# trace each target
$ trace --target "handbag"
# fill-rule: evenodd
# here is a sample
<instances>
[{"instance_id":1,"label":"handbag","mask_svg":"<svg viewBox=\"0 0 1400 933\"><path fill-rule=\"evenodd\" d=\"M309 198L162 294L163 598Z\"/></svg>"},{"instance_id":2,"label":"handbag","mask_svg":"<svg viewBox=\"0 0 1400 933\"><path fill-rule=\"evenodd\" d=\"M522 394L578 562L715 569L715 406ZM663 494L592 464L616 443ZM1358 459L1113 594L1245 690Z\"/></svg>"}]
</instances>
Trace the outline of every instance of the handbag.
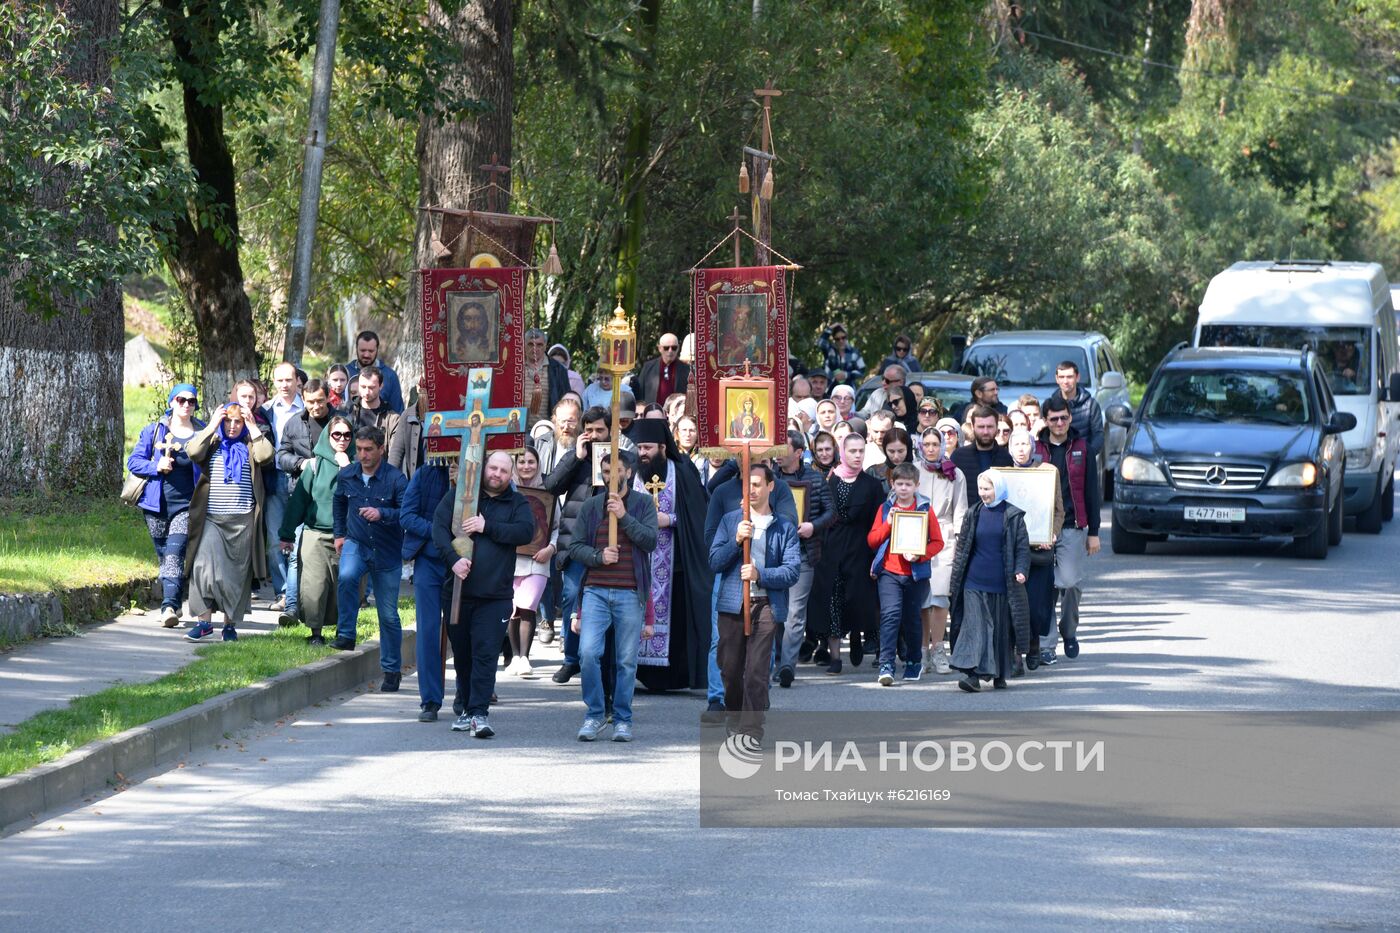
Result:
<instances>
[{"instance_id":1,"label":"handbag","mask_svg":"<svg viewBox=\"0 0 1400 933\"><path fill-rule=\"evenodd\" d=\"M121 501L132 507L138 506L148 482L148 478L138 476L129 472L123 484L120 494ZM160 439L153 436L152 445L148 453L148 457L154 454L154 446ZM156 434L161 433L158 425Z\"/></svg>"}]
</instances>

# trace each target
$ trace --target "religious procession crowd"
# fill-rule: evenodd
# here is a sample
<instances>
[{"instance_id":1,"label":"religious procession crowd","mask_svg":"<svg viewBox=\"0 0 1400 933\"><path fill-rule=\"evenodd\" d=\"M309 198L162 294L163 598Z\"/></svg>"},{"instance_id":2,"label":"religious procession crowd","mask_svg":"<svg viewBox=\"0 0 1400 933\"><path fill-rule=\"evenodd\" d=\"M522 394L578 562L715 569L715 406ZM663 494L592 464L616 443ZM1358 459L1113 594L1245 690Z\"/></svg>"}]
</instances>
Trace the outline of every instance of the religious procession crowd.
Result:
<instances>
[{"instance_id":1,"label":"religious procession crowd","mask_svg":"<svg viewBox=\"0 0 1400 933\"><path fill-rule=\"evenodd\" d=\"M1099 551L1101 414L1069 361L1057 368L1058 393L1003 403L993 379L975 379L970 400L949 412L907 375L921 369L903 335L877 369L881 383L859 409L856 390L868 367L839 323L822 331L819 362L793 359L786 441L742 476L735 459L700 450L687 341L663 334L655 355L625 380L616 450L595 459L592 445L610 443L612 385L605 371L584 382L567 349L536 328L526 332L523 393L529 441L523 451L484 457L476 513L454 528L456 467L425 458L426 392L404 392L373 331L358 334L356 359L312 379L288 362L275 368L271 396L257 381L243 381L201 421L195 386L175 385L164 417L144 429L129 458L125 497L143 512L160 566L163 626L179 628L188 601L187 639L214 640L213 612L222 613L221 638L234 641L260 584L270 586L281 626L306 625L309 643L354 649L358 611L372 594L378 618L384 692L399 690L402 666L398 595L410 579L416 603L420 721L436 722L445 694L445 643L450 643L456 678L453 730L490 738L497 675L532 678L531 645L563 638L564 662L551 676L560 685L580 675L585 712L578 739L632 740L634 690L706 689L706 719L761 739L771 682L788 689L799 677L860 671L867 658L880 685L919 680L931 669L972 694L1058 662L1078 655L1079 600L1088 557ZM1023 512L1009 502L1000 468L1054 472L1053 543L1031 546ZM609 496L605 479L617 456L622 494ZM470 560L452 546L459 534L473 541Z\"/></svg>"}]
</instances>

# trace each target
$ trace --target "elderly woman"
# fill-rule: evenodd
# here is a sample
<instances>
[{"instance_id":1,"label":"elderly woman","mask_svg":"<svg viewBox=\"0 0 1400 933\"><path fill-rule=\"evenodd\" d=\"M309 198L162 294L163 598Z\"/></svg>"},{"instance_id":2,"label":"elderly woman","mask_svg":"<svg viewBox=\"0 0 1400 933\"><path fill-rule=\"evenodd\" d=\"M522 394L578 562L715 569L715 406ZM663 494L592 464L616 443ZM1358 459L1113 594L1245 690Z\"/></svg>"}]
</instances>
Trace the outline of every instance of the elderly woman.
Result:
<instances>
[{"instance_id":1,"label":"elderly woman","mask_svg":"<svg viewBox=\"0 0 1400 933\"><path fill-rule=\"evenodd\" d=\"M947 628L952 566L958 537L967 510L966 477L945 454L943 438L935 428L929 428L920 439L916 460L921 468L919 491L930 503L930 513L939 523L945 548L932 559L929 594L922 612L924 646L936 674L948 674L951 670L944 640Z\"/></svg>"},{"instance_id":2,"label":"elderly woman","mask_svg":"<svg viewBox=\"0 0 1400 933\"><path fill-rule=\"evenodd\" d=\"M351 462L354 428L346 417L337 415L331 418L315 445L312 463L304 468L290 497L279 531L280 548L290 555L295 543L297 525L304 525L299 552L298 607L303 620L311 632L307 643L324 646L323 627L335 628L337 621L338 556L334 546L333 525L333 501L338 473Z\"/></svg>"},{"instance_id":3,"label":"elderly woman","mask_svg":"<svg viewBox=\"0 0 1400 933\"><path fill-rule=\"evenodd\" d=\"M952 629L952 668L960 671L959 688L967 692L979 692L982 682L991 680L995 689L1004 689L1020 655L1029 648L1029 610L1024 586L1029 569L1029 545L1023 511L1006 501L1007 481L995 470L986 471L978 477L979 500L968 509L959 537L950 580Z\"/></svg>"},{"instance_id":4,"label":"elderly woman","mask_svg":"<svg viewBox=\"0 0 1400 933\"><path fill-rule=\"evenodd\" d=\"M1061 487L1057 479L1054 485L1054 505L1052 523L1052 543L1048 545L1032 545L1030 552L1030 565L1026 585L1030 616L1030 641L1025 663L1027 668L1034 670L1040 665L1040 638L1049 635L1054 624L1055 589L1053 584L1054 552L1053 541L1058 538L1063 525L1064 515ZM1028 430L1021 428L1012 432L1008 447L1015 468L1057 472L1054 466L1046 462L1035 450L1034 439Z\"/></svg>"},{"instance_id":5,"label":"elderly woman","mask_svg":"<svg viewBox=\"0 0 1400 933\"><path fill-rule=\"evenodd\" d=\"M187 567L190 612L200 619L186 636L197 641L213 635L211 616L214 609L224 612L223 640L237 640L236 627L250 609L253 579L267 577L266 537L262 532L265 492L263 483L264 467L272 462L275 449L246 406L229 403L213 413L210 425L191 439L187 448L190 459L204 471L192 497L188 550L194 555Z\"/></svg>"},{"instance_id":6,"label":"elderly woman","mask_svg":"<svg viewBox=\"0 0 1400 933\"><path fill-rule=\"evenodd\" d=\"M856 395L855 390L852 386L843 384L835 387L831 393L831 398L836 405L841 419L847 420L854 415Z\"/></svg>"},{"instance_id":7,"label":"elderly woman","mask_svg":"<svg viewBox=\"0 0 1400 933\"><path fill-rule=\"evenodd\" d=\"M127 462L128 471L146 481L137 505L142 510L158 561L158 574L162 588L161 622L164 627L173 628L179 624L189 523L189 510L200 473L187 454L188 443L205 425L193 417L197 404L197 392L192 384L182 383L173 387L168 396L169 406L160 420L144 428Z\"/></svg>"}]
</instances>

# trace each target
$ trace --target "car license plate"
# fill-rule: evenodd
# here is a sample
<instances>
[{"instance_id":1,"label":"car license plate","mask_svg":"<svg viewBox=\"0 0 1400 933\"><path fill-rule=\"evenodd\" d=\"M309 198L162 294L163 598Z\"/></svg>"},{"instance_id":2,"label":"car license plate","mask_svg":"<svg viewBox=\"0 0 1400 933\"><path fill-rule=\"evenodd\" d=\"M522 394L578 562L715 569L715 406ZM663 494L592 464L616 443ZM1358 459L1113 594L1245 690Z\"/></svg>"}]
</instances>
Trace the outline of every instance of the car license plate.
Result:
<instances>
[{"instance_id":1,"label":"car license plate","mask_svg":"<svg viewBox=\"0 0 1400 933\"><path fill-rule=\"evenodd\" d=\"M1184 507L1184 519L1191 521L1226 523L1236 523L1245 521L1246 515L1246 508L1206 507Z\"/></svg>"}]
</instances>

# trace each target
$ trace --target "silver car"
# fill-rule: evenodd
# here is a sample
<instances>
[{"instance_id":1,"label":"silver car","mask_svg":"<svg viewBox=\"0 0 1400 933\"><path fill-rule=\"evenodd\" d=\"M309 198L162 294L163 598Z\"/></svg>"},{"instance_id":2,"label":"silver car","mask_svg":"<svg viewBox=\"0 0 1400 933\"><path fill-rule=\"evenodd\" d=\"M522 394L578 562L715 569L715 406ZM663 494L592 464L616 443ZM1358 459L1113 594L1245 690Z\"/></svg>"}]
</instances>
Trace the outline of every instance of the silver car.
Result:
<instances>
[{"instance_id":1,"label":"silver car","mask_svg":"<svg viewBox=\"0 0 1400 933\"><path fill-rule=\"evenodd\" d=\"M1107 337L1099 332L1059 330L1028 330L991 333L978 339L964 353L961 370L968 375L993 377L997 381L1001 403L1011 407L1021 395L1028 393L1043 401L1058 390L1054 374L1059 363L1068 360L1079 366L1080 385L1095 397L1103 411L1116 404L1129 405L1129 390L1121 365ZM1104 476L1105 499L1110 494L1112 478L1126 442L1127 430L1120 426L1104 423L1105 435L1102 468Z\"/></svg>"}]
</instances>

